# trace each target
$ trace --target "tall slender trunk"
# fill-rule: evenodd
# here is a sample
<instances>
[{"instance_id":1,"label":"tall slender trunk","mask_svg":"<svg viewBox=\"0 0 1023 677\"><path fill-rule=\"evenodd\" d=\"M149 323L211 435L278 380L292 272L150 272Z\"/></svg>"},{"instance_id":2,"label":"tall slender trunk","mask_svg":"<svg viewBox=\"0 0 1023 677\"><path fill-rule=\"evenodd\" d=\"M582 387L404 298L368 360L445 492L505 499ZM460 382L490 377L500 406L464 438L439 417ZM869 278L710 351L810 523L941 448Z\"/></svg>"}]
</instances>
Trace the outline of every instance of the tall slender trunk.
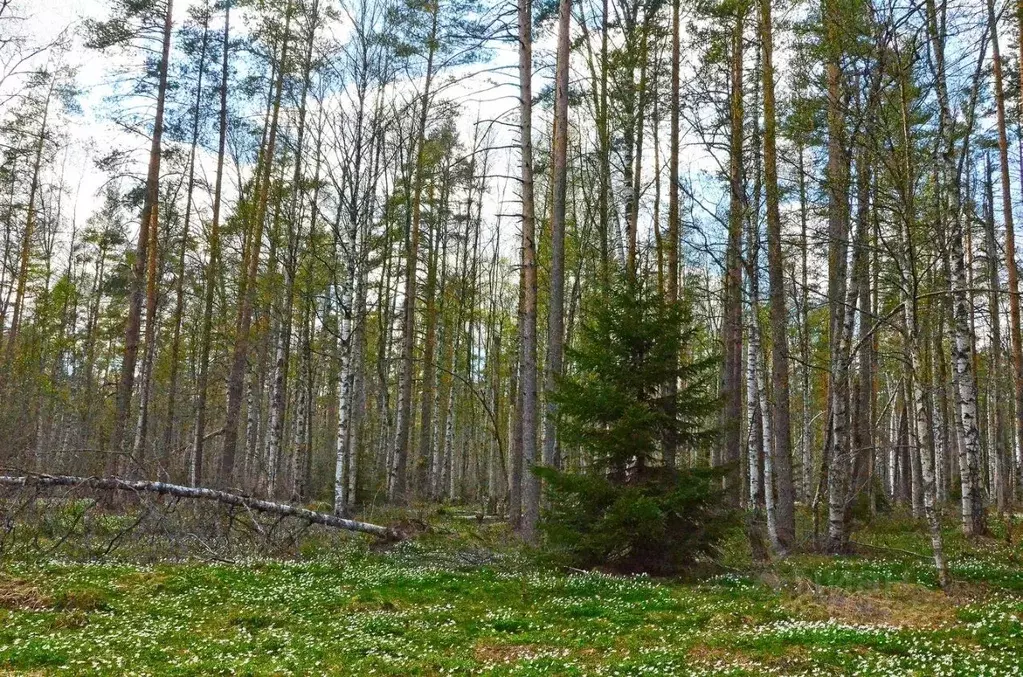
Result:
<instances>
[{"instance_id":1,"label":"tall slender trunk","mask_svg":"<svg viewBox=\"0 0 1023 677\"><path fill-rule=\"evenodd\" d=\"M7 339L5 366L9 371L13 365L14 353L23 312L35 227L37 219L37 210L36 206L39 189L43 156L47 134L50 102L54 89L54 81L52 80L47 92L37 140L35 146L35 152L27 206L26 220L19 260L19 265L11 323Z\"/></svg>"},{"instance_id":2,"label":"tall slender trunk","mask_svg":"<svg viewBox=\"0 0 1023 677\"><path fill-rule=\"evenodd\" d=\"M13 220L12 216L16 199L17 182L12 179L9 183L10 189L8 195L6 209L7 217L4 221L4 234L2 251L6 252L10 251L12 246ZM10 297L12 290L7 280L8 265L0 266L0 288L7 288L7 292L0 301L0 344L2 344L2 339L6 325L7 313L10 303ZM18 169L18 162L19 158L16 154L11 160L11 177L19 176Z\"/></svg>"},{"instance_id":3,"label":"tall slender trunk","mask_svg":"<svg viewBox=\"0 0 1023 677\"><path fill-rule=\"evenodd\" d=\"M303 472L306 458L309 454L311 438L312 382L312 349L310 331L310 324L313 299L307 288L304 300L298 340L299 362L297 372L295 415L291 457L291 482L290 501L297 502L304 500L307 488Z\"/></svg>"},{"instance_id":4,"label":"tall slender trunk","mask_svg":"<svg viewBox=\"0 0 1023 677\"><path fill-rule=\"evenodd\" d=\"M377 397L378 419L380 423L379 447L378 456L386 471L390 469L388 453L390 442L392 419L390 403L388 368L393 327L393 319L395 315L396 294L392 290L393 266L392 256L386 256L384 262L384 269L380 279L379 294L382 300L378 328L378 342L376 347L377 383ZM390 252L392 248L391 235L385 232L384 243L384 251ZM390 211L385 202L384 213L384 222L388 220Z\"/></svg>"},{"instance_id":5,"label":"tall slender trunk","mask_svg":"<svg viewBox=\"0 0 1023 677\"><path fill-rule=\"evenodd\" d=\"M844 87L841 60L843 52L842 9L835 0L824 0L823 13L825 23L828 144L827 183L828 199L828 291L830 318L829 324L831 376L829 390L831 396L830 413L831 448L827 453L828 466L829 548L839 552L847 547L848 529L846 517L848 444L846 373L847 366L842 344L847 313L843 303L846 285L848 218L849 207L848 188L849 162L845 148Z\"/></svg>"},{"instance_id":6,"label":"tall slender trunk","mask_svg":"<svg viewBox=\"0 0 1023 677\"><path fill-rule=\"evenodd\" d=\"M1016 260L1013 210L1006 124L1005 99L999 40L993 0L988 0L987 4L989 29L991 38L999 156L1001 172L1002 208L1005 233L1005 253L1009 292L1008 296L1010 315L1009 331L1011 343L1015 392L1016 436L1018 446L1023 442L1023 337L1021 337L1019 288L1018 272ZM1017 446L1015 454L1018 464L1023 455L1023 449Z\"/></svg>"},{"instance_id":7,"label":"tall slender trunk","mask_svg":"<svg viewBox=\"0 0 1023 677\"><path fill-rule=\"evenodd\" d=\"M922 381L924 371L921 356L921 342L918 318L919 288L916 254L913 238L914 233L915 203L914 199L915 177L911 147L907 74L903 74L900 85L904 175L902 184L903 240L906 274L904 306L905 328L905 339L908 361L908 377L915 422L913 429L914 445L913 454L919 460L923 510L928 523L932 544L932 553L940 585L945 588L949 583L947 567L944 556L941 529L935 498L934 458L927 444L928 433L927 402Z\"/></svg>"},{"instance_id":8,"label":"tall slender trunk","mask_svg":"<svg viewBox=\"0 0 1023 677\"><path fill-rule=\"evenodd\" d=\"M401 347L401 368L393 450L393 459L388 478L388 498L393 502L404 502L407 498L407 472L410 432L413 414L412 407L412 392L414 372L415 318L422 193L425 176L425 156L424 149L434 67L439 13L439 1L430 6L431 24L425 80L417 129L418 135L416 157L411 195L411 217L406 249L406 264Z\"/></svg>"},{"instance_id":9,"label":"tall slender trunk","mask_svg":"<svg viewBox=\"0 0 1023 677\"><path fill-rule=\"evenodd\" d=\"M205 279L205 293L200 343L199 370L198 374L195 437L188 470L189 483L193 486L202 484L209 377L209 366L211 349L214 294L219 275L220 243L219 228L225 155L226 151L230 31L230 1L225 8L221 71L218 154L211 221L208 244L209 250Z\"/></svg>"},{"instance_id":10,"label":"tall slender trunk","mask_svg":"<svg viewBox=\"0 0 1023 677\"><path fill-rule=\"evenodd\" d=\"M346 472L352 408L352 378L354 313L353 309L355 262L357 247L352 228L341 228L341 211L339 210L333 228L336 235L334 255L335 259L344 261L345 272L338 300L337 320L338 358L339 367L338 374L337 427L335 443L334 512L338 515L344 514L350 502Z\"/></svg>"},{"instance_id":11,"label":"tall slender trunk","mask_svg":"<svg viewBox=\"0 0 1023 677\"><path fill-rule=\"evenodd\" d=\"M439 443L438 462L435 491L437 498L454 497L454 441L457 411L455 407L460 381L457 376L458 358L462 340L466 305L465 294L459 294L455 320L451 334L446 341L445 367L449 375L447 392L443 412L443 431L438 430ZM466 288L469 251L469 238L472 220L472 192L469 190L465 220L465 229L456 250L454 275L457 279L458 288L462 290ZM513 511L510 516L510 521L517 517Z\"/></svg>"},{"instance_id":12,"label":"tall slender trunk","mask_svg":"<svg viewBox=\"0 0 1023 677\"><path fill-rule=\"evenodd\" d=\"M530 0L518 0L519 76L520 89L519 96L521 199L521 264L520 289L521 307L519 337L519 368L518 399L520 407L517 417L521 422L521 445L513 459L513 483L509 519L513 526L526 526L529 530L535 525L521 525L519 511L524 507L526 512L533 510L531 503L539 497L538 479L531 471L537 460L537 274L535 231L532 133L532 4ZM453 423L449 413L448 426Z\"/></svg>"},{"instance_id":13,"label":"tall slender trunk","mask_svg":"<svg viewBox=\"0 0 1023 677\"><path fill-rule=\"evenodd\" d=\"M228 405L225 419L223 452L221 458L218 481L221 486L229 485L234 479L236 451L239 424L249 352L249 338L256 293L256 280L259 269L260 257L278 130L278 125L288 53L292 15L291 0L289 0L285 9L286 18L269 125L265 149L260 150L261 160L257 166L254 214L250 223L251 234L248 250L243 258L243 266L240 272L238 307L235 340L228 383Z\"/></svg>"},{"instance_id":14,"label":"tall slender trunk","mask_svg":"<svg viewBox=\"0 0 1023 677\"><path fill-rule=\"evenodd\" d=\"M759 299L758 278L756 271L758 264L758 238L751 224L748 237L747 262L748 293L746 359L746 449L748 488L748 498L747 507L756 517L756 521L760 523L763 516L761 509L764 502L763 463L765 439L763 432L766 428L762 420L767 408L762 401L764 393L760 389L758 378L761 367L761 348L758 311ZM757 529L763 528L761 522Z\"/></svg>"},{"instance_id":15,"label":"tall slender trunk","mask_svg":"<svg viewBox=\"0 0 1023 677\"><path fill-rule=\"evenodd\" d=\"M203 16L203 30L201 42L192 124L185 209L183 229L175 274L175 303L172 322L172 332L170 369L165 427L160 453L162 471L165 476L170 477L169 465L172 461L170 454L173 441L176 415L181 330L184 301L185 260L188 245L195 179L195 158L198 141L200 117L207 52L209 41L209 15L208 10Z\"/></svg>"},{"instance_id":16,"label":"tall slender trunk","mask_svg":"<svg viewBox=\"0 0 1023 677\"><path fill-rule=\"evenodd\" d=\"M150 400L152 395L152 387L153 369L156 352L159 295L157 289L160 272L159 231L159 205L158 200L153 209L149 232L150 238L147 265L145 332L144 337L145 351L142 368L138 418L131 456L132 464L141 472L148 434Z\"/></svg>"},{"instance_id":17,"label":"tall slender trunk","mask_svg":"<svg viewBox=\"0 0 1023 677\"><path fill-rule=\"evenodd\" d=\"M763 461L762 490L767 532L772 548L781 550L782 546L779 540L777 517L777 503L775 481L775 473L771 451L768 446L774 435L772 428L773 418L770 412L764 411L768 402L764 360L759 359L755 375L755 389L764 395L758 395L756 404L760 409L760 422L761 426L760 447ZM761 351L759 319L754 317L749 350Z\"/></svg>"},{"instance_id":18,"label":"tall slender trunk","mask_svg":"<svg viewBox=\"0 0 1023 677\"><path fill-rule=\"evenodd\" d=\"M278 334L274 360L270 399L270 417L266 439L266 491L270 496L276 495L281 455L283 445L290 355L292 338L291 333L294 304L298 249L302 238L302 218L301 211L303 175L302 171L304 144L306 132L307 100L313 65L313 52L319 18L318 14L319 2L314 1L309 14L309 32L304 60L304 72L298 110L297 133L292 181L292 202L289 219L287 260L285 264L285 296L282 311L282 326ZM315 223L318 216L318 181L315 181L310 205L310 222Z\"/></svg>"},{"instance_id":19,"label":"tall slender trunk","mask_svg":"<svg viewBox=\"0 0 1023 677\"><path fill-rule=\"evenodd\" d=\"M608 98L609 62L609 0L602 0L601 21L600 78L598 100L598 116L597 123L600 151L598 210L601 244L601 279L605 284L609 281L612 241L611 226L611 139Z\"/></svg>"},{"instance_id":20,"label":"tall slender trunk","mask_svg":"<svg viewBox=\"0 0 1023 677\"><path fill-rule=\"evenodd\" d=\"M514 528L521 516L521 493L523 468L522 453L523 429L521 419L522 406L519 383L519 377L521 369L521 342L517 341L513 347L514 353L510 356L508 392L510 407L508 421L509 461L510 465L507 510L508 521ZM520 274L519 311L516 315L518 322L516 326L520 326L522 321L521 304L522 291ZM434 452L439 461L440 456L439 442L441 438L440 421L437 428L438 444L435 445ZM437 415L441 415L439 403ZM439 462L436 462L434 467L439 467Z\"/></svg>"},{"instance_id":21,"label":"tall slender trunk","mask_svg":"<svg viewBox=\"0 0 1023 677\"><path fill-rule=\"evenodd\" d=\"M346 465L348 489L347 494L349 506L357 503L360 473L359 462L359 453L364 445L362 437L365 432L363 422L366 410L366 375L364 365L364 358L366 342L366 325L365 318L369 270L364 263L368 255L367 242L370 225L369 220L364 218L359 224L359 232L355 234L359 244L356 261L358 266L355 282L354 305L356 324L352 338L351 356L355 361L351 364L352 391L351 418L348 439L348 457ZM370 135L370 142L372 146L372 157L369 176L362 186L363 191L361 213L368 216L372 215L379 178L383 139L383 135L375 122ZM380 91L375 108L374 120L379 120L383 101ZM368 62L363 60L364 71L368 71ZM364 59L368 58L364 50Z\"/></svg>"},{"instance_id":22,"label":"tall slender trunk","mask_svg":"<svg viewBox=\"0 0 1023 677\"><path fill-rule=\"evenodd\" d=\"M362 420L365 407L365 376L362 362L365 344L364 319L361 314L366 306L365 281L366 271L362 270L356 283L354 301L358 319L351 337L352 345L350 358L351 386L350 423L347 446L346 478L347 482L347 497L349 506L354 505L358 499L359 475L359 452L361 445Z\"/></svg>"},{"instance_id":23,"label":"tall slender trunk","mask_svg":"<svg viewBox=\"0 0 1023 677\"><path fill-rule=\"evenodd\" d=\"M100 240L98 247L96 270L91 292L93 296L87 316L85 337L84 360L84 403L81 417L84 429L82 435L83 440L87 442L91 440L91 432L94 421L93 414L94 409L92 405L95 385L95 376L97 329L102 301L109 242L108 238L104 237Z\"/></svg>"},{"instance_id":24,"label":"tall slender trunk","mask_svg":"<svg viewBox=\"0 0 1023 677\"><path fill-rule=\"evenodd\" d=\"M984 184L985 199L984 204L985 246L989 290L988 299L989 310L991 366L990 386L992 390L991 403L993 426L991 433L992 446L997 480L995 487L996 500L999 512L1006 508L1009 496L1008 470L1011 466L1011 459L1007 456L1004 413L1004 404L1002 394L1002 342L999 263L1000 258L995 225L991 162L988 154L985 165Z\"/></svg>"},{"instance_id":25,"label":"tall slender trunk","mask_svg":"<svg viewBox=\"0 0 1023 677\"><path fill-rule=\"evenodd\" d=\"M144 287L152 231L157 229L156 213L159 196L159 182L162 151L163 120L168 83L169 60L172 35L173 0L167 0L164 22L156 108L139 234L132 271L128 316L125 326L125 341L117 393L115 423L109 447L110 452L107 463L107 474L117 475L120 468L120 455L130 411L138 352Z\"/></svg>"},{"instance_id":26,"label":"tall slender trunk","mask_svg":"<svg viewBox=\"0 0 1023 677\"><path fill-rule=\"evenodd\" d=\"M940 21L935 0L926 0L927 22L935 69L935 82L939 105L939 127L935 150L939 161L935 177L943 178L951 193L951 210L941 209L939 213L952 213L952 228L948 253L952 260L952 289L954 333L952 356L957 385L957 409L960 415L962 440L961 465L960 469L962 518L964 532L967 536L984 533L986 529L980 479L980 434L978 422L973 335L971 323L972 301L966 267L965 238L962 209L962 198L953 158L956 133L946 83L944 22ZM946 203L942 194L939 198Z\"/></svg>"},{"instance_id":27,"label":"tall slender trunk","mask_svg":"<svg viewBox=\"0 0 1023 677\"><path fill-rule=\"evenodd\" d=\"M742 279L741 252L745 199L743 147L744 114L743 87L743 32L746 10L744 2L738 6L730 42L731 54L730 97L730 138L729 169L730 198L728 230L725 265L723 325L724 351L722 387L724 403L723 414L724 437L721 464L737 466L740 460L742 395L741 375L742 369ZM731 488L727 500L733 505L739 505L742 484L737 478L738 468L728 483Z\"/></svg>"},{"instance_id":28,"label":"tall slender trunk","mask_svg":"<svg viewBox=\"0 0 1023 677\"><path fill-rule=\"evenodd\" d=\"M759 311L760 299L760 282L761 218L763 199L763 174L760 118L760 84L761 56L758 51L754 60L752 101L749 109L754 113L748 123L751 127L750 140L752 185L750 195L744 202L743 212L747 221L747 236L745 265L748 291L747 304L748 311L746 352L747 366L746 384L748 465L747 470L751 490L748 507L753 515L752 527L763 528L766 487L763 473L764 467L765 445L770 444L770 437L764 434L770 430L770 424L763 419L770 416L767 391L761 388L763 363L765 356L762 351ZM774 543L774 534L768 535Z\"/></svg>"},{"instance_id":29,"label":"tall slender trunk","mask_svg":"<svg viewBox=\"0 0 1023 677\"><path fill-rule=\"evenodd\" d=\"M430 235L426 282L424 286L425 308L425 332L422 369L423 381L421 390L419 439L416 463L414 493L421 498L428 497L429 475L432 442L433 408L435 395L437 369L435 363L437 328L438 323L436 294L440 247L439 239L443 237L443 225L438 222L443 216L436 217L429 220ZM439 207L433 200L434 188L431 184L431 207L434 215L443 215L448 211L447 199L449 187L449 167L445 167L444 172L442 191Z\"/></svg>"},{"instance_id":30,"label":"tall slender trunk","mask_svg":"<svg viewBox=\"0 0 1023 677\"><path fill-rule=\"evenodd\" d=\"M914 443L914 453L919 456L921 469L924 513L928 523L932 544L932 554L940 585L944 588L948 586L949 581L947 567L944 556L942 537L935 499L934 459L927 447L926 440L928 434L927 413L927 403L923 387L916 375L922 373L918 342L919 338L916 327L916 299L907 299L906 306L907 341L910 347L910 371L912 375L912 391L915 414Z\"/></svg>"},{"instance_id":31,"label":"tall slender trunk","mask_svg":"<svg viewBox=\"0 0 1023 677\"><path fill-rule=\"evenodd\" d=\"M669 177L668 195L668 224L666 238L665 256L667 260L667 276L665 291L668 303L678 302L680 219L679 187L680 101L681 38L680 17L680 0L672 0L672 48L670 100ZM662 450L665 467L675 468L678 444L674 429L669 427L662 440ZM673 377L664 385L669 417L674 418L677 414L678 379ZM655 228L659 228L660 224L655 222Z\"/></svg>"},{"instance_id":32,"label":"tall slender trunk","mask_svg":"<svg viewBox=\"0 0 1023 677\"><path fill-rule=\"evenodd\" d=\"M448 238L442 241L441 257L440 292L442 303L440 314L444 319L441 325L441 351L440 362L443 372L440 378L435 409L434 438L433 442L430 475L430 496L434 501L443 495L444 453L445 436L448 419L447 401L453 391L455 379L452 366L460 333L459 320L461 312L460 300L455 305L456 309L454 320L448 320L448 298L451 294L448 288L448 277L457 278L460 270L459 257L459 242L457 237L455 242L454 271L449 274L447 263L448 259L447 250ZM509 522L516 511L510 509ZM519 423L519 433L521 436L521 423ZM520 307L522 291L520 288ZM516 500L513 492L511 499ZM515 451L513 446L513 459Z\"/></svg>"},{"instance_id":33,"label":"tall slender trunk","mask_svg":"<svg viewBox=\"0 0 1023 677\"><path fill-rule=\"evenodd\" d=\"M870 280L869 235L871 227L871 189L872 181L871 154L868 148L868 138L872 130L873 114L873 97L871 96L868 106L866 123L861 131L861 146L856 158L856 238L854 243L853 264L850 274L851 284L846 300L852 304L846 310L858 319L859 333L857 337L855 354L848 354L850 373L845 376L848 383L850 401L849 405L850 437L849 455L851 474L847 501L851 503L864 491L869 481L867 474L869 450L871 446L870 399L870 353L866 334L870 320ZM850 327L848 341L852 341L854 334Z\"/></svg>"},{"instance_id":34,"label":"tall slender trunk","mask_svg":"<svg viewBox=\"0 0 1023 677\"><path fill-rule=\"evenodd\" d=\"M800 210L800 248L801 256L800 279L800 352L802 383L802 414L800 444L801 474L801 495L803 502L808 504L812 497L813 486L812 429L811 402L812 404L810 352L809 295L808 266L809 251L808 228L808 202L805 167L805 147L800 143L798 150L798 187Z\"/></svg>"},{"instance_id":35,"label":"tall slender trunk","mask_svg":"<svg viewBox=\"0 0 1023 677\"><path fill-rule=\"evenodd\" d=\"M562 370L564 343L564 275L567 181L568 103L570 45L571 0L562 0L559 9L558 30L557 65L555 80L553 158L552 163L553 199L551 229L551 257L547 355L545 363L545 392L549 394L546 398L542 462L548 466L556 466L560 463L556 456L557 440L557 405L549 395L553 393ZM523 532L528 541L534 539L539 515L539 481L527 484Z\"/></svg>"},{"instance_id":36,"label":"tall slender trunk","mask_svg":"<svg viewBox=\"0 0 1023 677\"><path fill-rule=\"evenodd\" d=\"M637 270L637 246L643 162L644 124L647 82L648 60L648 24L651 15L647 14L644 19L638 57L640 61L640 78L637 89L632 95L634 106L634 117L629 123L635 130L635 150L632 176L626 179L632 181L632 187L630 191L629 224L628 258L626 272L628 276L635 277Z\"/></svg>"},{"instance_id":37,"label":"tall slender trunk","mask_svg":"<svg viewBox=\"0 0 1023 677\"><path fill-rule=\"evenodd\" d=\"M760 0L764 120L764 159L767 219L768 262L770 287L770 314L772 361L772 391L773 439L767 442L777 488L777 540L782 549L788 549L793 545L795 537L794 494L791 451L788 336L788 317L786 305L777 166L775 105L771 0Z\"/></svg>"}]
</instances>

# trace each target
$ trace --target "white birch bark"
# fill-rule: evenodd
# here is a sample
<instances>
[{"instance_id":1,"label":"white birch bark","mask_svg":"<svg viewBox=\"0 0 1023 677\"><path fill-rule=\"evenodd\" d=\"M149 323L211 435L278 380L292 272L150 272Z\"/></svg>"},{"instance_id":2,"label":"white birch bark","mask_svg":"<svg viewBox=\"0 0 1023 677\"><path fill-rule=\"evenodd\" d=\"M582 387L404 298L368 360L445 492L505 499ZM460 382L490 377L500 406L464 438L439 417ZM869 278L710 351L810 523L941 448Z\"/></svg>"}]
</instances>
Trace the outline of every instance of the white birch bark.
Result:
<instances>
[{"instance_id":1,"label":"white birch bark","mask_svg":"<svg viewBox=\"0 0 1023 677\"><path fill-rule=\"evenodd\" d=\"M447 421L445 435L443 460L444 464L445 484L441 485L446 489L446 493L449 500L454 500L456 495L456 471L454 438L455 434L455 403L456 385L453 381L449 394Z\"/></svg>"},{"instance_id":2,"label":"white birch bark","mask_svg":"<svg viewBox=\"0 0 1023 677\"><path fill-rule=\"evenodd\" d=\"M256 450L259 433L259 398L256 391L256 376L251 368L248 368L247 389L245 453L243 457L243 465L241 476L246 487L250 480L259 476L262 470L259 466Z\"/></svg>"},{"instance_id":3,"label":"white birch bark","mask_svg":"<svg viewBox=\"0 0 1023 677\"><path fill-rule=\"evenodd\" d=\"M856 272L858 268L855 262L852 266L842 265L842 274L849 274L842 287L845 291L845 303L842 321L839 326L836 340L836 356L833 362L831 416L832 445L828 479L829 541L833 550L845 550L848 539L847 510L849 498L849 478L852 460L850 420L850 375L853 364L851 345L855 321L860 279ZM863 221L858 219L856 241L861 244ZM854 258L863 254L861 245L854 254Z\"/></svg>"},{"instance_id":4,"label":"white birch bark","mask_svg":"<svg viewBox=\"0 0 1023 677\"><path fill-rule=\"evenodd\" d=\"M307 398L309 386L307 379L308 363L308 320L303 318L299 341L299 357L298 372L296 382L296 392L295 417L290 464L292 495L293 500L297 500L304 495L304 459L308 452L307 443L308 423L306 419L308 404Z\"/></svg>"},{"instance_id":5,"label":"white birch bark","mask_svg":"<svg viewBox=\"0 0 1023 677\"><path fill-rule=\"evenodd\" d=\"M909 299L906 305L906 320L908 335L914 416L915 425L911 427L911 439L914 453L919 456L921 476L923 508L930 532L932 547L932 553L940 584L944 589L948 584L948 573L943 551L943 544L939 519L936 508L935 491L934 460L926 444L928 425L926 411L926 399L921 385L916 375L920 373L920 357L917 343L915 303L915 299Z\"/></svg>"},{"instance_id":6,"label":"white birch bark","mask_svg":"<svg viewBox=\"0 0 1023 677\"><path fill-rule=\"evenodd\" d=\"M351 472L346 466L349 459L349 443L352 399L351 394L352 336L352 288L354 281L354 242L349 240L345 244L346 250L343 255L346 263L346 271L344 283L341 290L338 314L338 335L340 343L339 393L334 486L334 512L339 515L344 512L349 502L348 487L346 480L346 471Z\"/></svg>"},{"instance_id":7,"label":"white birch bark","mask_svg":"<svg viewBox=\"0 0 1023 677\"><path fill-rule=\"evenodd\" d=\"M773 477L773 446L769 441L773 439L772 420L767 404L765 375L766 365L756 371L757 388L760 394L758 403L761 409L761 419L764 443L763 460L763 488L768 535L773 549L777 552L781 551L781 543L778 537ZM754 330L757 335L757 347L759 351L759 328L758 323L754 317Z\"/></svg>"},{"instance_id":8,"label":"white birch bark","mask_svg":"<svg viewBox=\"0 0 1023 677\"><path fill-rule=\"evenodd\" d=\"M357 284L355 293L356 303L355 310L357 319L356 324L351 330L352 348L349 352L348 360L351 384L351 390L349 396L349 418L347 451L348 459L346 470L347 492L347 505L352 505L356 502L359 470L358 453L360 445L360 411L364 410L364 378L362 364L365 337L363 329L363 310L365 306L365 289L364 270L357 273Z\"/></svg>"},{"instance_id":9,"label":"white birch bark","mask_svg":"<svg viewBox=\"0 0 1023 677\"><path fill-rule=\"evenodd\" d=\"M275 353L274 365L272 377L270 416L265 446L266 468L266 493L272 497L276 492L278 470L280 462L280 452L284 435L284 413L286 408L281 401L286 396L285 385L286 356L290 350L291 332L279 332Z\"/></svg>"},{"instance_id":10,"label":"white birch bark","mask_svg":"<svg viewBox=\"0 0 1023 677\"><path fill-rule=\"evenodd\" d=\"M761 490L760 479L760 459L762 450L758 434L763 431L757 429L756 421L758 413L764 418L763 413L760 409L759 391L757 375L759 370L758 366L760 350L759 333L755 328L756 324L755 320L750 320L747 327L749 339L747 349L746 387L747 391L747 458L749 490L749 508L755 510Z\"/></svg>"},{"instance_id":11,"label":"white birch bark","mask_svg":"<svg viewBox=\"0 0 1023 677\"><path fill-rule=\"evenodd\" d=\"M983 518L984 510L980 487L980 434L978 429L976 386L972 366L973 339L969 321L969 299L962 236L958 233L951 238L952 254L954 261L954 310L955 338L953 348L953 360L958 383L957 394L959 412L961 417L962 437L960 452L961 511L964 534L970 536L984 531Z\"/></svg>"}]
</instances>

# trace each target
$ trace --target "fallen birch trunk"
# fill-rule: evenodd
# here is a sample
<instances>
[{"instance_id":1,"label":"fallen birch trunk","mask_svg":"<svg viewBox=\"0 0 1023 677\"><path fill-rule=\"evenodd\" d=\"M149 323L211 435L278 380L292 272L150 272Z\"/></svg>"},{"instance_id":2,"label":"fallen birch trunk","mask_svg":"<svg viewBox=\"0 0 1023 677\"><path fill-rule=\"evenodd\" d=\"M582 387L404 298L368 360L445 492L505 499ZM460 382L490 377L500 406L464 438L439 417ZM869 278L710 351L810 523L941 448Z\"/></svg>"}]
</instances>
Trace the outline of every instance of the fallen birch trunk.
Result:
<instances>
[{"instance_id":1,"label":"fallen birch trunk","mask_svg":"<svg viewBox=\"0 0 1023 677\"><path fill-rule=\"evenodd\" d=\"M405 535L398 529L343 518L330 514L299 507L203 487L193 487L146 480L133 481L112 477L85 477L41 474L25 476L0 476L0 486L27 487L72 487L111 491L144 492L169 495L175 497L214 501L228 505L237 506L257 511L305 520L310 523L369 534L388 540L401 540Z\"/></svg>"}]
</instances>

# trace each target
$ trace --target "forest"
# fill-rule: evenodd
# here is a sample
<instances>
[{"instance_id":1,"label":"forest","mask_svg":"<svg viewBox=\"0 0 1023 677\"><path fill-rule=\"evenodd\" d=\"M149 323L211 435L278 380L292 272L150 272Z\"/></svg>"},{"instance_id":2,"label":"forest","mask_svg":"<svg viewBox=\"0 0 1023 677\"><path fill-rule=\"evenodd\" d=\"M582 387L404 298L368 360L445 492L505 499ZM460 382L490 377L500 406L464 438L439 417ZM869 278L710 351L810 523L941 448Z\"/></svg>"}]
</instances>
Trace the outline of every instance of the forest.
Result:
<instances>
[{"instance_id":1,"label":"forest","mask_svg":"<svg viewBox=\"0 0 1023 677\"><path fill-rule=\"evenodd\" d=\"M991 0L0 0L0 674L1014 675L1023 673L1023 360L1015 213L1023 203L1023 4Z\"/></svg>"}]
</instances>

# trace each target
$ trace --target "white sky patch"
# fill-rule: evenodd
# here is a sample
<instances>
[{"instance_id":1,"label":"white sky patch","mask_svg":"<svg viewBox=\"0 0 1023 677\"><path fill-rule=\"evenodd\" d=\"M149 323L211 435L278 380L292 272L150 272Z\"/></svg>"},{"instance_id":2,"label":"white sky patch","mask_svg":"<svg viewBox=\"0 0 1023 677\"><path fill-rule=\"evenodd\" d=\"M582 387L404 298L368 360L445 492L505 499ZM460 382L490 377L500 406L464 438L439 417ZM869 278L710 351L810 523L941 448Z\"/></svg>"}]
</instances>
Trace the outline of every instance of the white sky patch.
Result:
<instances>
[{"instance_id":1,"label":"white sky patch","mask_svg":"<svg viewBox=\"0 0 1023 677\"><path fill-rule=\"evenodd\" d=\"M483 211L485 231L480 241L489 243L495 228L500 227L502 256L514 262L518 244L518 139L516 126L518 89L517 48L515 41L491 42L487 60L448 70L437 76L442 98L456 100L462 108L456 123L464 149L471 150L477 121L492 131L488 172L492 177ZM134 174L142 176L149 146L143 137L120 130L111 120L109 95L115 92L111 78L120 57L84 48L80 31L67 57L70 65L77 66L82 112L66 132L70 138L65 174L78 229L102 203L102 187L109 177L95 168L94 161L116 147L139 150ZM698 203L695 207L683 201L683 219L696 218L704 229L709 247L720 249L724 239L716 220L727 200L719 172L725 154L709 152L703 140L683 127L680 155L680 174L694 190ZM86 18L105 18L109 12L109 0L33 0L18 4L29 12L24 27L35 43L45 43L65 29L79 29ZM652 226L654 166L653 142L649 127L645 133L640 228L640 240L648 240ZM551 85L554 37L549 25L534 46L534 95ZM788 94L792 33L780 30L776 32L777 97L781 104ZM668 111L662 109L658 159L662 162L660 225L663 229L667 216ZM534 112L534 146L538 156L547 154L552 116L547 108L538 105ZM584 137L583 151L591 150L596 131L584 105L570 111L575 133ZM584 48L573 51L571 77L576 91L590 85ZM699 54L691 48L683 47L683 86L694 74ZM200 4L202 0L174 0L174 28L183 25L191 6ZM198 175L212 177L216 157L207 149L200 149ZM238 172L228 162L225 185L229 209L237 192ZM803 10L794 5L777 11L776 22L794 21ZM344 40L349 23L347 17L325 29L337 40ZM790 196L783 208L788 232L795 230L794 198ZM232 33L240 37L246 30L239 12L232 14ZM537 190L537 208L543 229L545 193ZM784 184L792 182L792 171L782 162L780 179ZM415 79L397 84L398 92L422 86ZM211 29L216 35L221 28L222 15L216 12ZM137 231L136 215L129 215L129 238ZM209 196L197 195L198 210L206 209ZM219 78L219 63L206 76ZM598 46L600 38L594 30L589 38ZM580 31L575 13L572 24L577 35ZM711 110L700 110L697 114L709 117ZM750 62L746 77L754 77ZM547 182L538 176L538 189ZM964 66L959 76L972 71ZM137 99L121 105L138 105ZM622 195L611 195L618 202Z\"/></svg>"}]
</instances>

